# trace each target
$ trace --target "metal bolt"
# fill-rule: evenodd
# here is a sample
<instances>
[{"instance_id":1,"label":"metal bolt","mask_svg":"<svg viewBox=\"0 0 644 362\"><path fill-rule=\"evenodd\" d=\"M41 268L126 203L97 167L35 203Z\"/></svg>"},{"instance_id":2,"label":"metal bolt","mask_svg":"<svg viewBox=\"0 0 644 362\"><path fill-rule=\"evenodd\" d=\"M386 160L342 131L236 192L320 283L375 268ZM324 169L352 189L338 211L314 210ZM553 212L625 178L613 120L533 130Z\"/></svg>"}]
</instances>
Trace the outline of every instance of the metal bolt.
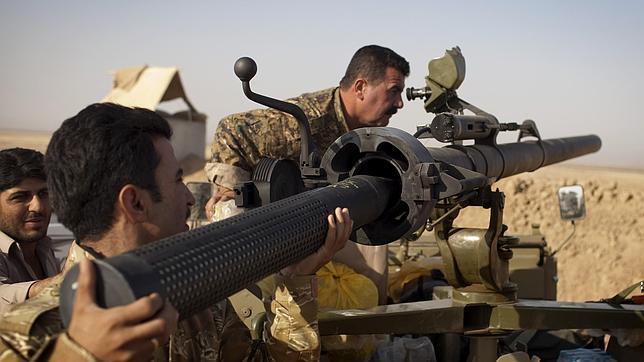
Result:
<instances>
[{"instance_id":1,"label":"metal bolt","mask_svg":"<svg viewBox=\"0 0 644 362\"><path fill-rule=\"evenodd\" d=\"M252 314L252 310L249 308L243 308L241 312L242 316L245 318L247 318L251 316Z\"/></svg>"}]
</instances>

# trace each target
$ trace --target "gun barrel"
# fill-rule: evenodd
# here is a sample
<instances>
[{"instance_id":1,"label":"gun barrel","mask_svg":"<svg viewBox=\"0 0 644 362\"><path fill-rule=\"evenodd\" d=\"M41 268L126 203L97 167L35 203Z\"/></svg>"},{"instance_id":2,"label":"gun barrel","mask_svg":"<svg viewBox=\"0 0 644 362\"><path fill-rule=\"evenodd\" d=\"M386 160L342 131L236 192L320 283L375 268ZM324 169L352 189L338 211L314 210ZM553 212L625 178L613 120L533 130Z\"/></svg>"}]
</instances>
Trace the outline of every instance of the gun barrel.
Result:
<instances>
[{"instance_id":1,"label":"gun barrel","mask_svg":"<svg viewBox=\"0 0 644 362\"><path fill-rule=\"evenodd\" d=\"M537 141L531 141L503 144L494 146L488 145L476 145L463 146L453 145L440 148L427 148L434 160L456 165L485 175L496 179L500 179L521 173L534 171L542 167L574 158L598 151L601 147L601 139L595 135L552 139Z\"/></svg>"},{"instance_id":2,"label":"gun barrel","mask_svg":"<svg viewBox=\"0 0 644 362\"><path fill-rule=\"evenodd\" d=\"M167 238L127 253L96 262L98 269L97 297L99 305L109 307L126 304L153 292L157 292L167 297L183 319L202 310L253 283L315 252L324 242L328 227L327 216L337 207L348 207L356 229L377 219L388 206L393 183L385 178L369 176L356 176L339 183L300 194L194 230ZM69 323L73 306L75 290L74 284L78 276L77 265L66 276L61 288L61 315L65 324Z\"/></svg>"}]
</instances>

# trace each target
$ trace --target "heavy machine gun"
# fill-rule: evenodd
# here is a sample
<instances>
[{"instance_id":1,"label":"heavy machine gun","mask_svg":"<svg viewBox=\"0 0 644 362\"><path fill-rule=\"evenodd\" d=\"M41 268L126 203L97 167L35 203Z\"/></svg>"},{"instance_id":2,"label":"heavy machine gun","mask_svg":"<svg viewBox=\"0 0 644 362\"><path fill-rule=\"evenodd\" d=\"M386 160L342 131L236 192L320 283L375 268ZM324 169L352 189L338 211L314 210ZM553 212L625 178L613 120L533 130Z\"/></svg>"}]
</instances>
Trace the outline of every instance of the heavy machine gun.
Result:
<instances>
[{"instance_id":1,"label":"heavy machine gun","mask_svg":"<svg viewBox=\"0 0 644 362\"><path fill-rule=\"evenodd\" d=\"M628 306L616 308L603 304L576 303L543 305L516 301L516 287L508 278L508 260L512 257L511 238L504 238L503 213L504 195L491 187L495 181L599 150L602 141L595 135L542 140L531 120L520 125L499 123L495 117L459 99L455 91L464 78L464 62L459 59L460 51L451 50L443 64L452 63L457 73L427 78L428 85L424 90L408 90L408 96L424 98L427 111L440 113L427 128L435 138L454 143L442 148L427 148L413 135L394 128L361 128L342 135L321 158L311 140L306 116L297 106L254 93L249 88L258 66L249 58L241 58L235 65L235 71L242 82L244 93L257 102L292 114L301 125L302 151L298 164L287 160L262 160L253 174L253 181L237 186L237 205L254 208L237 216L171 237L118 256L98 261L98 302L105 307L125 304L152 292L158 292L169 299L184 319L256 281L308 255L321 246L326 232L325 216L336 207L349 207L354 220L357 242L370 245L383 245L402 238L409 238L429 224L435 231L446 267L447 278L455 288L452 299L380 307L369 311L336 311L320 315L320 332L325 334L412 333L467 332L484 334L520 329L644 327L643 308ZM490 208L490 223L487 229L459 229L452 226L459 209L470 205ZM61 292L61 313L68 323L74 298L74 283L79 272L75 267L66 276ZM495 142L498 132L511 129L520 131L520 142L499 145ZM463 146L455 141L472 138L475 144ZM463 109L476 110L473 116L461 114ZM443 69L430 62L429 70ZM546 316L535 313L547 309ZM521 140L532 135L536 140Z\"/></svg>"}]
</instances>

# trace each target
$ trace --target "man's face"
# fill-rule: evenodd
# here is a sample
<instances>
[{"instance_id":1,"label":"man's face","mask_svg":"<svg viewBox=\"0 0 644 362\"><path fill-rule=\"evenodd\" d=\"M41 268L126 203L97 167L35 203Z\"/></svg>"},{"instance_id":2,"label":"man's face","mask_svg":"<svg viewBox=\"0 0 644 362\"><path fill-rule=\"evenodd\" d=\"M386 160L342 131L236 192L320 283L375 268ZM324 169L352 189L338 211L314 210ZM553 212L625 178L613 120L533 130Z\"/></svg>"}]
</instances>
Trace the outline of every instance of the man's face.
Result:
<instances>
[{"instance_id":1,"label":"man's face","mask_svg":"<svg viewBox=\"0 0 644 362\"><path fill-rule=\"evenodd\" d=\"M394 68L390 67L386 69L384 78L380 83L374 84L367 83L363 89L363 96L359 103L358 118L358 122L361 126L366 127L387 126L392 115L396 113L403 105L401 94L404 88L404 75Z\"/></svg>"},{"instance_id":2,"label":"man's face","mask_svg":"<svg viewBox=\"0 0 644 362\"><path fill-rule=\"evenodd\" d=\"M152 203L150 210L149 220L153 227L152 236L154 241L188 230L187 220L190 215L190 208L196 202L192 194L183 182L183 171L176 158L172 147L169 141L164 138L160 137L155 139L154 143L156 151L160 157L160 162L155 171L155 177L157 185L161 195L161 201Z\"/></svg>"},{"instance_id":3,"label":"man's face","mask_svg":"<svg viewBox=\"0 0 644 362\"><path fill-rule=\"evenodd\" d=\"M44 180L33 178L27 178L15 187L0 192L0 230L18 242L35 242L46 236L48 226L51 214L51 210L47 186Z\"/></svg>"}]
</instances>

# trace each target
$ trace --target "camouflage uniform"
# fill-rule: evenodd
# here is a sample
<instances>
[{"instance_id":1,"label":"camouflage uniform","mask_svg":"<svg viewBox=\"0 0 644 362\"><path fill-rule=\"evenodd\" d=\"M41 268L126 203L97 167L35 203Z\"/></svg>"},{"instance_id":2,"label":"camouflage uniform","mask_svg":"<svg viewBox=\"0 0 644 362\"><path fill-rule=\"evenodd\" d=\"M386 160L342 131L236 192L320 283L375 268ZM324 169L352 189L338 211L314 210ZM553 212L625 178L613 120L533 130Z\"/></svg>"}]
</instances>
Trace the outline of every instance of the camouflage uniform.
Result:
<instances>
[{"instance_id":1,"label":"camouflage uniform","mask_svg":"<svg viewBox=\"0 0 644 362\"><path fill-rule=\"evenodd\" d=\"M0 361L45 360L55 357L61 360L75 360L95 361L94 357L71 339L64 331L58 308L60 285L63 279L61 276L36 297L15 306L0 319ZM316 288L314 276L305 276L288 279L277 277L278 283L273 300L267 305L268 319L265 330L266 347L271 360L284 361L306 361L319 360L320 349L317 322L317 304L314 294ZM154 361L239 361L246 358L250 350L251 342L250 334L228 302L224 301L179 323L177 330L171 337L168 344L155 350ZM74 244L68 257L72 259L70 263L77 262L83 258L91 258L84 250ZM261 360L259 352L254 360Z\"/></svg>"},{"instance_id":2,"label":"camouflage uniform","mask_svg":"<svg viewBox=\"0 0 644 362\"><path fill-rule=\"evenodd\" d=\"M217 128L212 146L212 158L205 168L209 180L219 185L232 189L236 183L249 180L252 171L262 157L283 158L299 161L300 151L300 136L298 123L291 115L269 108L230 115L222 119ZM328 147L340 136L348 131L340 98L339 88L332 88L308 94L287 100L298 105L308 117L312 137L322 156Z\"/></svg>"}]
</instances>

